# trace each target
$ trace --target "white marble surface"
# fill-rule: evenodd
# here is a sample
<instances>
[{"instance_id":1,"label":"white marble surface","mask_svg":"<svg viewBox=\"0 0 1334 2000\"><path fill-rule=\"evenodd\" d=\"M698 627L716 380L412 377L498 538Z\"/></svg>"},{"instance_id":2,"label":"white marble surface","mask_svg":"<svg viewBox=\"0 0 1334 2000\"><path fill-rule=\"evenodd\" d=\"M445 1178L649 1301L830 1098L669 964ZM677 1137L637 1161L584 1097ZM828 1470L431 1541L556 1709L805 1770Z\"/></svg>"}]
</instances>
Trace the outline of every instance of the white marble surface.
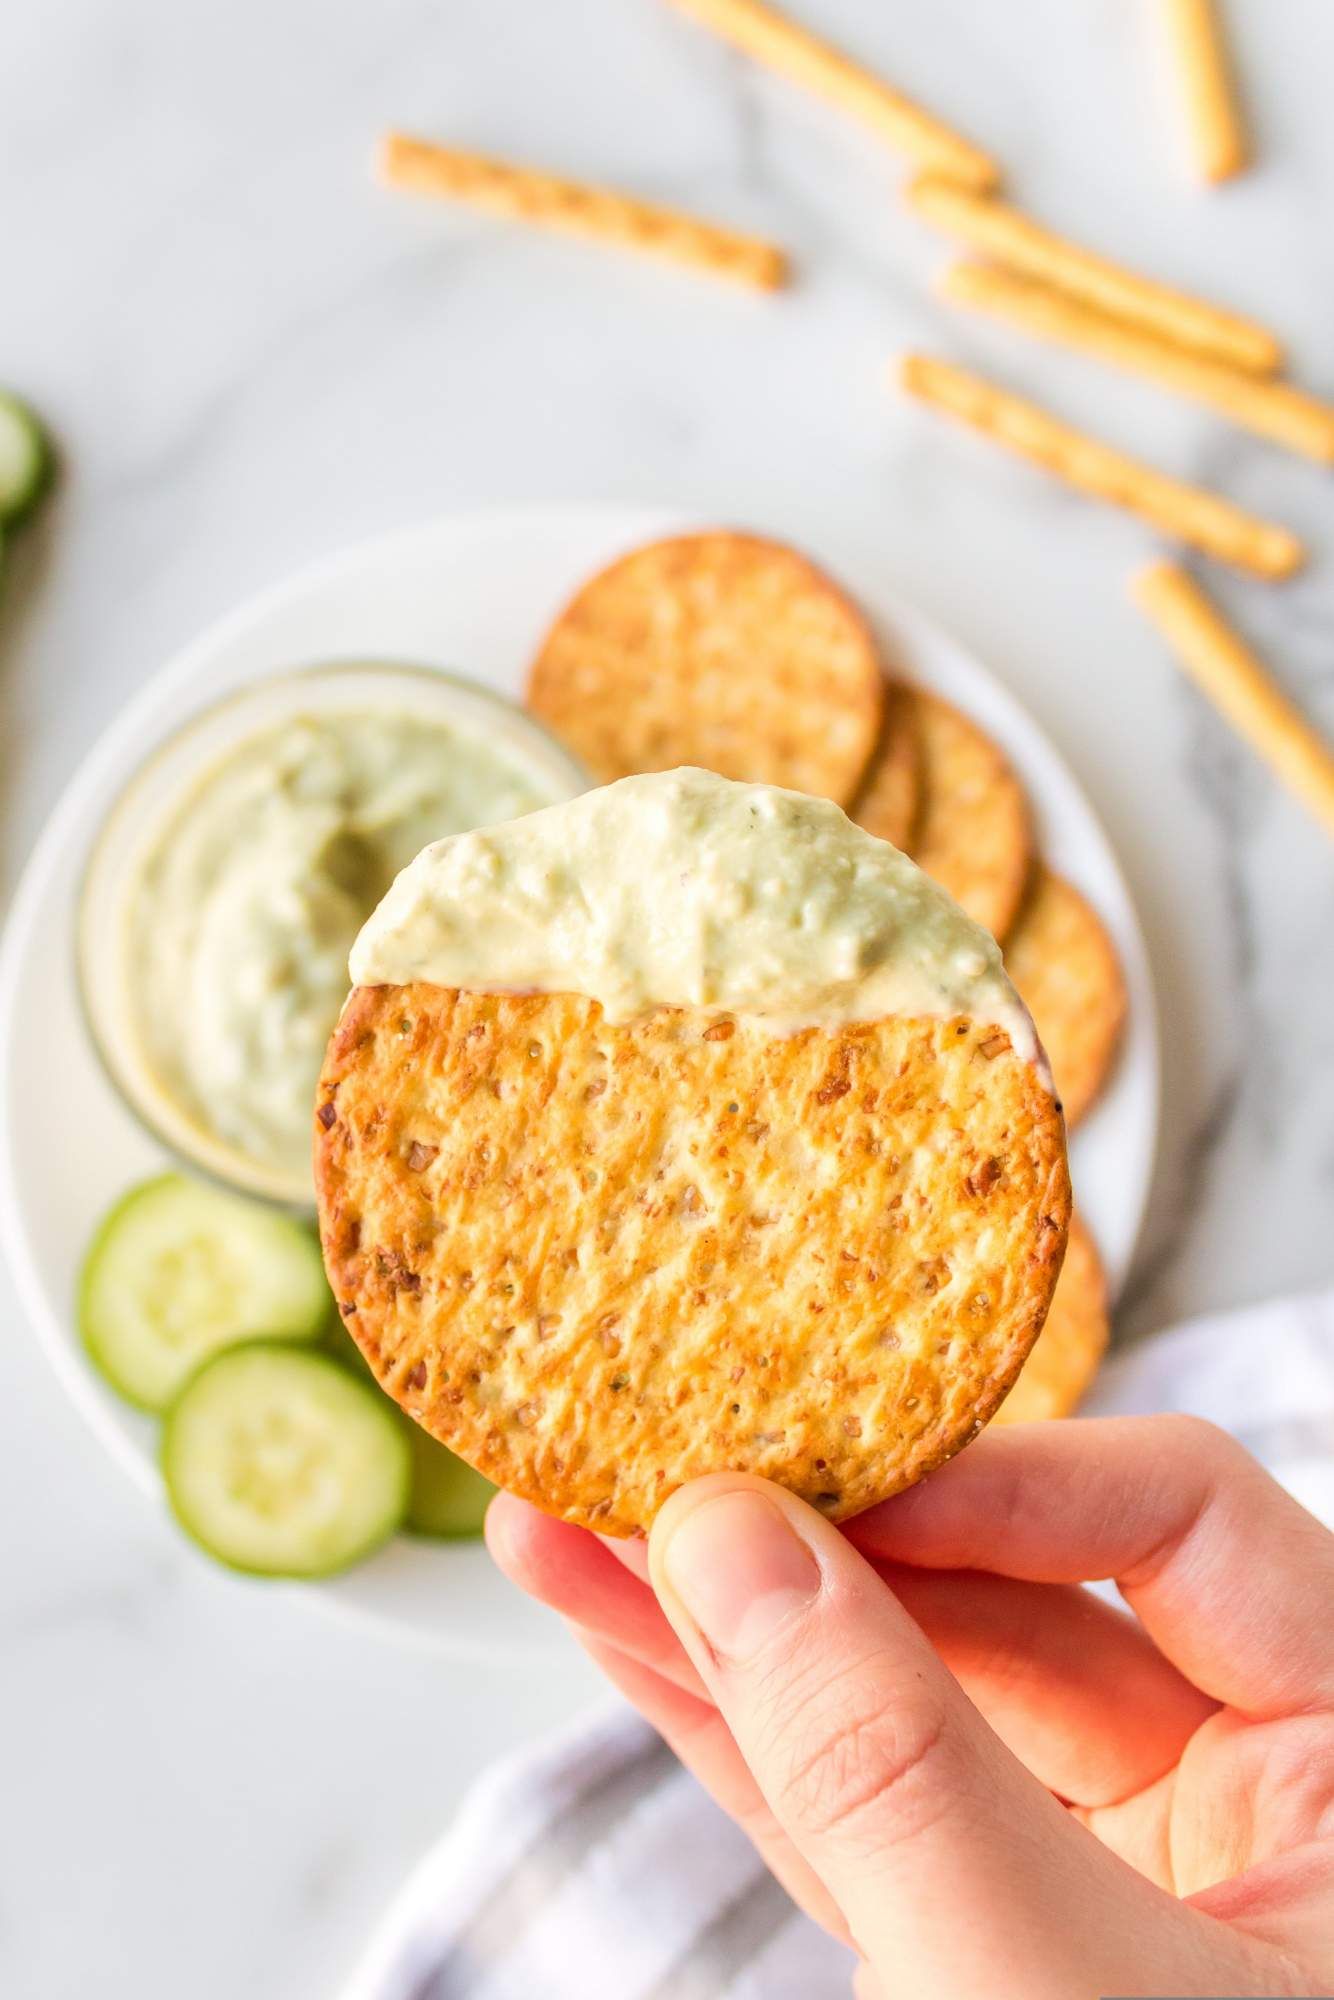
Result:
<instances>
[{"instance_id":1,"label":"white marble surface","mask_svg":"<svg viewBox=\"0 0 1334 2000\"><path fill-rule=\"evenodd\" d=\"M888 354L908 341L975 358L1180 472L1210 477L1310 534L1311 573L1282 592L1220 580L1221 591L1310 709L1334 729L1334 518L1329 477L1131 384L944 315L923 289L940 252L895 205L896 164L814 105L747 69L657 0L388 0L358 7L285 0L186 8L158 0L45 0L10 10L0 73L0 376L29 393L60 432L69 465L60 501L13 565L0 627L4 871L11 876L74 762L141 679L206 620L301 561L373 530L473 502L566 496L675 503L774 528L852 567L874 564L999 668L1071 758L1117 841L1147 922L1164 1009L1167 1092L1163 1169L1124 1331L1328 1277L1334 1181L1334 865L1329 845L1178 682L1125 599L1125 577L1150 540L896 402L884 383ZM21 1999L306 2000L329 1994L375 1912L483 1760L571 1709L592 1686L582 1670L481 1675L343 1631L294 1598L261 1599L197 1564L91 1447L27 1338L5 1286L0 1374L0 1988ZM1326 104L1334 38L1327 0L1232 0L1263 166L1234 190L1204 196L1185 180L1155 80L1151 0L948 0L889 10L863 0L804 0L804 14L840 34L1000 153L1021 196L1085 237L1272 320L1316 385L1334 393L1334 128ZM613 180L774 232L797 254L799 287L774 301L382 194L366 172L373 137L389 120Z\"/></svg>"}]
</instances>

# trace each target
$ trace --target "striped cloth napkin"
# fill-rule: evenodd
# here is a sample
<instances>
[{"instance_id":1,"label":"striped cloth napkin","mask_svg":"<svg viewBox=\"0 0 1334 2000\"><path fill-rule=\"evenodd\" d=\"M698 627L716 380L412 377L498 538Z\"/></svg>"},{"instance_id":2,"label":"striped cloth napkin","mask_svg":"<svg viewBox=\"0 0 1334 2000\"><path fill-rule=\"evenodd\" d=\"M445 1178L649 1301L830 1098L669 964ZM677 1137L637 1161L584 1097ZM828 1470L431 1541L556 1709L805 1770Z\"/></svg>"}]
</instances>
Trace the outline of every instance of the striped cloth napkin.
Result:
<instances>
[{"instance_id":1,"label":"striped cloth napkin","mask_svg":"<svg viewBox=\"0 0 1334 2000\"><path fill-rule=\"evenodd\" d=\"M391 1908L340 2000L823 2000L850 1993L852 1958L797 1912L761 1867L748 1843L637 1717L618 1707L494 1768L475 1785L450 1829L425 1859ZM1334 1293L1198 1320L1114 1359L1102 1375L1087 1414L1190 1411L1232 1431L1309 1508L1334 1528Z\"/></svg>"}]
</instances>

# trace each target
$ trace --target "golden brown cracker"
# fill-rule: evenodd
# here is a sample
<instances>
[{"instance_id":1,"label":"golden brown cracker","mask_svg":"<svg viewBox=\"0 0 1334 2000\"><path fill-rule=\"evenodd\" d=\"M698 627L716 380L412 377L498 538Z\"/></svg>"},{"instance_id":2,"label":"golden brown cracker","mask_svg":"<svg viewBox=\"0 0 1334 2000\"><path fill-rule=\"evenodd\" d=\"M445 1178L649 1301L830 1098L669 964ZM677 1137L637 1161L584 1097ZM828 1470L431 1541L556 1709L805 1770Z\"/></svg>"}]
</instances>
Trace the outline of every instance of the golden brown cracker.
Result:
<instances>
[{"instance_id":1,"label":"golden brown cracker","mask_svg":"<svg viewBox=\"0 0 1334 2000\"><path fill-rule=\"evenodd\" d=\"M913 695L899 683L890 683L886 691L884 720L880 739L862 786L850 811L855 821L869 833L908 853L916 823L922 787L922 754Z\"/></svg>"},{"instance_id":2,"label":"golden brown cracker","mask_svg":"<svg viewBox=\"0 0 1334 2000\"><path fill-rule=\"evenodd\" d=\"M1032 857L1032 829L1025 794L1004 753L985 733L944 699L916 688L905 692L921 754L921 789L911 857L993 936L1003 935L1020 904Z\"/></svg>"},{"instance_id":3,"label":"golden brown cracker","mask_svg":"<svg viewBox=\"0 0 1334 2000\"><path fill-rule=\"evenodd\" d=\"M630 552L587 581L551 627L531 670L527 704L602 781L685 765L697 765L734 779L767 782L845 802L854 794L875 748L884 703L876 643L862 615L840 589L796 551L751 535L718 529L653 543Z\"/></svg>"},{"instance_id":4,"label":"golden brown cracker","mask_svg":"<svg viewBox=\"0 0 1334 2000\"><path fill-rule=\"evenodd\" d=\"M1079 1404L1095 1377L1109 1339L1107 1284L1097 1248L1081 1218L1072 1212L1065 1258L1043 1331L994 1420L1000 1425L1068 1416Z\"/></svg>"},{"instance_id":5,"label":"golden brown cracker","mask_svg":"<svg viewBox=\"0 0 1334 2000\"><path fill-rule=\"evenodd\" d=\"M1014 925L1004 940L1005 966L1029 1010L1048 1057L1069 1129L1073 1129L1094 1103L1112 1067L1123 1028L1127 1003L1125 985L1116 949L1097 914L1074 886L1042 863L1037 863Z\"/></svg>"},{"instance_id":6,"label":"golden brown cracker","mask_svg":"<svg viewBox=\"0 0 1334 2000\"><path fill-rule=\"evenodd\" d=\"M1002 1030L979 1021L899 1018L779 1036L748 1022L671 1008L613 1027L595 1002L571 995L497 996L419 985L356 989L329 1046L316 1119L316 1175L325 1259L344 1318L385 1389L434 1434L491 1478L555 1514L620 1536L644 1529L673 1488L706 1471L738 1467L778 1480L839 1519L908 1484L961 1447L999 1404L1041 1327L1063 1253L1069 1198L1062 1120L1050 1091Z\"/></svg>"}]
</instances>

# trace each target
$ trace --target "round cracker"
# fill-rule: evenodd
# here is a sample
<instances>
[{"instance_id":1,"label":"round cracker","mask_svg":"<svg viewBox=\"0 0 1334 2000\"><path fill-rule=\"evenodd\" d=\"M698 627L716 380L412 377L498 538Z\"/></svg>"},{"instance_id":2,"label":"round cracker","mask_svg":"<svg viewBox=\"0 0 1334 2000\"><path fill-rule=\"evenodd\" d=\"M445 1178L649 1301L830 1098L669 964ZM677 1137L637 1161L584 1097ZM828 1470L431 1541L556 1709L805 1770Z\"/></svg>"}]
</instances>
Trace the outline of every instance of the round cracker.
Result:
<instances>
[{"instance_id":1,"label":"round cracker","mask_svg":"<svg viewBox=\"0 0 1334 2000\"><path fill-rule=\"evenodd\" d=\"M1094 1379L1110 1337L1106 1278L1095 1243L1079 1215L1071 1214L1066 1254L1045 1326L994 1421L1000 1425L1068 1416L1079 1404Z\"/></svg>"},{"instance_id":2,"label":"round cracker","mask_svg":"<svg viewBox=\"0 0 1334 2000\"><path fill-rule=\"evenodd\" d=\"M1005 754L983 731L942 698L914 688L911 699L922 759L922 793L911 857L947 891L963 909L995 937L1008 930L1021 901L1032 858L1032 824L1024 792Z\"/></svg>"},{"instance_id":3,"label":"round cracker","mask_svg":"<svg viewBox=\"0 0 1334 2000\"><path fill-rule=\"evenodd\" d=\"M590 579L556 620L531 667L527 704L601 781L692 764L738 780L765 782L846 802L856 791L877 742L884 689L875 641L863 617L845 594L810 562L787 547L745 534L720 530L661 541L636 549Z\"/></svg>"},{"instance_id":4,"label":"round cracker","mask_svg":"<svg viewBox=\"0 0 1334 2000\"><path fill-rule=\"evenodd\" d=\"M861 789L850 811L852 818L869 833L907 853L915 828L921 791L922 752L915 717L915 705L911 692L898 683L890 683L885 693L885 710L880 739Z\"/></svg>"},{"instance_id":5,"label":"round cracker","mask_svg":"<svg viewBox=\"0 0 1334 2000\"><path fill-rule=\"evenodd\" d=\"M1061 876L1039 862L1004 948L1006 968L1031 1014L1047 1055L1071 1130L1093 1105L1114 1063L1126 1014L1126 990L1116 950L1100 919L1077 889Z\"/></svg>"},{"instance_id":6,"label":"round cracker","mask_svg":"<svg viewBox=\"0 0 1334 2000\"><path fill-rule=\"evenodd\" d=\"M316 1178L326 1262L343 1317L384 1388L433 1433L489 1477L557 1515L619 1536L645 1529L674 1487L709 1470L740 1467L780 1481L838 1520L896 1491L949 1457L978 1430L1014 1380L1046 1313L1064 1245L1069 1199L1062 1120L1050 1090L1002 1030L968 1020L896 1019L775 1036L754 1023L668 1008L613 1027L595 1002L571 995L488 995L421 984L355 990L330 1044L316 1119Z\"/></svg>"}]
</instances>

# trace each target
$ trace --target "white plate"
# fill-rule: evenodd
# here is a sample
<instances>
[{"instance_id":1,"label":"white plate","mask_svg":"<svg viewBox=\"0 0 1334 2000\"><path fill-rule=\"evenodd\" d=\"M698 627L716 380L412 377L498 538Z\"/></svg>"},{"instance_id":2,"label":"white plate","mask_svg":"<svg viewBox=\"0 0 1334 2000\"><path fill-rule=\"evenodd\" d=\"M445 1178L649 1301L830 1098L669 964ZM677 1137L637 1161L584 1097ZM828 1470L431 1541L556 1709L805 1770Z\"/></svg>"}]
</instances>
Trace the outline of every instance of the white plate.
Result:
<instances>
[{"instance_id":1,"label":"white plate","mask_svg":"<svg viewBox=\"0 0 1334 2000\"><path fill-rule=\"evenodd\" d=\"M257 676L328 660L382 658L460 668L501 693L518 695L527 663L548 620L583 576L629 545L691 524L640 511L555 508L448 518L357 547L254 600L186 648L131 703L77 773L34 850L13 904L0 957L0 1229L26 1311L68 1390L100 1439L145 1492L160 1501L153 1424L121 1404L88 1367L74 1329L72 1305L80 1257L99 1216L129 1183L162 1167L162 1156L109 1088L86 1036L74 983L73 926L76 891L90 845L112 801L153 744L192 712ZM1112 850L1071 775L1033 722L989 673L950 639L863 579L850 578L913 676L957 702L1002 742L1030 790L1046 855L1084 890L1109 926L1122 956L1130 993L1129 1035L1112 1088L1072 1144L1072 1170L1078 1198L1117 1286L1128 1268L1152 1171L1159 1089L1154 1003L1142 935ZM453 1650L494 1655L547 1649L552 1635L541 1614L494 1573L482 1549L401 1540L342 1579L301 1587L314 1600Z\"/></svg>"}]
</instances>

